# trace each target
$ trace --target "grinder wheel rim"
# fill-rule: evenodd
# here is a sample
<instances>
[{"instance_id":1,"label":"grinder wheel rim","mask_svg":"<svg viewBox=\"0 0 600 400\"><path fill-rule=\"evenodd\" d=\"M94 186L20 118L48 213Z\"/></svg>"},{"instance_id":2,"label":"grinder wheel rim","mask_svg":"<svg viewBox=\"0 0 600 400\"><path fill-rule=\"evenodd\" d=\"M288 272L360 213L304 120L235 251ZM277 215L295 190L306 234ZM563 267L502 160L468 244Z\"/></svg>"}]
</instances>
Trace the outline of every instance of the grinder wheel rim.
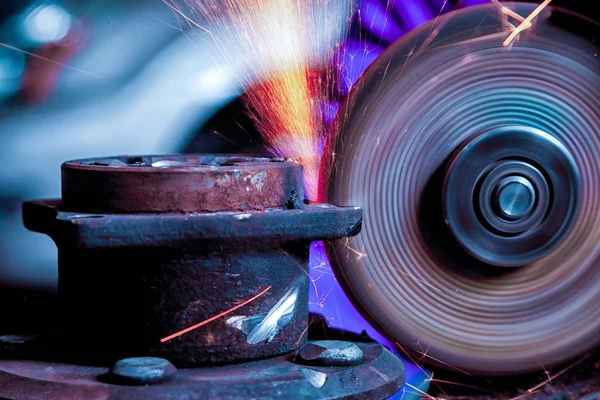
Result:
<instances>
[{"instance_id":1,"label":"grinder wheel rim","mask_svg":"<svg viewBox=\"0 0 600 400\"><path fill-rule=\"evenodd\" d=\"M600 343L600 270L597 266L600 255L600 205L595 199L600 180L600 69L596 45L561 28L559 18L576 18L549 6L538 16L533 27L521 33L515 42L506 48L501 45L508 35L507 16L493 3L450 13L405 35L381 56L359 80L338 115L323 157L321 199L336 204L362 206L364 213L362 232L356 238L332 244L328 250L335 274L356 307L380 332L412 353L427 354L419 358L432 364L485 375L522 373L561 363L579 355ZM553 137L569 151L579 172L580 206L571 208L574 215L569 231L553 251L537 261L517 268L498 268L471 257L453 239L444 220L442 201L444 172L449 156L466 140L484 132L514 126L537 130ZM507 7L526 17L538 4L503 3Z\"/></svg>"}]
</instances>

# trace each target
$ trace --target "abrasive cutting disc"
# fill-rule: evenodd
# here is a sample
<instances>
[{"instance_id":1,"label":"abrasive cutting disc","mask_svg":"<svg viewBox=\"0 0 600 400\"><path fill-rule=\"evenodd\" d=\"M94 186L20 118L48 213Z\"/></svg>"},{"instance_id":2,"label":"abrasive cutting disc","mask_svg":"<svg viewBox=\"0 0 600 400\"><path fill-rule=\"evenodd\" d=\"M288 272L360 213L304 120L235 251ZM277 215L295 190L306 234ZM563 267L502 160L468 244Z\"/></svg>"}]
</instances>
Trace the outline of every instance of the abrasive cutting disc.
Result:
<instances>
[{"instance_id":1,"label":"abrasive cutting disc","mask_svg":"<svg viewBox=\"0 0 600 400\"><path fill-rule=\"evenodd\" d=\"M579 356L600 343L600 60L594 38L598 31L598 24L557 8L546 7L511 43L504 43L514 28L540 5L524 3L504 3L479 6L453 12L424 25L399 40L376 61L359 80L340 111L323 158L321 199L337 204L361 206L365 210L362 231L356 238L331 245L329 252L337 278L360 312L389 338L431 362L472 373L513 374L548 367Z\"/></svg>"}]
</instances>

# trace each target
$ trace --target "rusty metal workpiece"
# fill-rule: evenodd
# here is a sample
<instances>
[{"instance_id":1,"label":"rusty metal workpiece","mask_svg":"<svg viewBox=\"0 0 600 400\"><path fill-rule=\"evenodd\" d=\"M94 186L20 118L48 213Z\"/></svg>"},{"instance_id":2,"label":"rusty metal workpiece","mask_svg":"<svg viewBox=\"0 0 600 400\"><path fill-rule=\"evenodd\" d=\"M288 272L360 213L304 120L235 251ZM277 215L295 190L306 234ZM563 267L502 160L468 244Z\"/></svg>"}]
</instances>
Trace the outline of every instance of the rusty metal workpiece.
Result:
<instances>
[{"instance_id":1,"label":"rusty metal workpiece","mask_svg":"<svg viewBox=\"0 0 600 400\"><path fill-rule=\"evenodd\" d=\"M59 273L58 294L60 309L56 330L62 352L81 355L97 360L149 355L166 358L177 366L204 366L261 359L291 352L305 343L308 313L308 245L315 240L331 240L358 234L363 214L359 208L297 202L303 195L299 163L277 161L224 158L222 167L215 165L205 168L174 166L150 167L121 166L123 157L102 160L95 166L89 159L83 171L93 173L86 185L82 174L76 186L69 170L80 161L63 164L63 196L71 200L67 203L57 200L26 202L23 207L24 224L28 229L47 234L56 242L59 252ZM152 188L161 196L154 204L170 211L157 213L132 212L139 204L134 197L140 187ZM261 189L251 183L223 187L216 184L237 176L256 176L261 171L265 184ZM214 321L166 341L162 339L232 309L264 291L263 295ZM195 197L190 181L215 183L212 189L223 198L207 193L204 198ZM210 160L208 156L177 156L180 158L142 157L157 162L190 159ZM204 201L211 202L219 212L178 212L192 204L198 210L211 209ZM102 182L114 184L123 182L122 194L115 188L108 190ZM87 196L97 196L104 190L107 198L91 200ZM115 173L127 169L140 172L126 172L123 177ZM167 195L176 191L182 189L177 198ZM266 183L278 182L279 188ZM173 183L169 179L181 174ZM270 207L258 212L265 204ZM228 203L231 210L223 210Z\"/></svg>"},{"instance_id":2,"label":"rusty metal workpiece","mask_svg":"<svg viewBox=\"0 0 600 400\"><path fill-rule=\"evenodd\" d=\"M205 212L259 210L283 206L292 200L294 208L301 208L304 193L301 183L301 164L285 161L281 158L234 155L191 155L145 156L132 157L124 156L99 159L88 159L68 161L62 165L62 202L66 209L92 213L124 213Z\"/></svg>"},{"instance_id":3,"label":"rusty metal workpiece","mask_svg":"<svg viewBox=\"0 0 600 400\"><path fill-rule=\"evenodd\" d=\"M191 400L204 399L295 399L384 399L397 392L404 383L404 364L379 344L369 343L357 343L365 357L359 365L328 367L311 366L295 363L293 354L281 356L271 359L233 365L208 368L180 369L173 378L160 384L148 386L114 385L107 382L109 369L105 367L95 367L24 360L0 360L0 396L16 400L25 399L64 400L95 399L118 400L165 399Z\"/></svg>"}]
</instances>

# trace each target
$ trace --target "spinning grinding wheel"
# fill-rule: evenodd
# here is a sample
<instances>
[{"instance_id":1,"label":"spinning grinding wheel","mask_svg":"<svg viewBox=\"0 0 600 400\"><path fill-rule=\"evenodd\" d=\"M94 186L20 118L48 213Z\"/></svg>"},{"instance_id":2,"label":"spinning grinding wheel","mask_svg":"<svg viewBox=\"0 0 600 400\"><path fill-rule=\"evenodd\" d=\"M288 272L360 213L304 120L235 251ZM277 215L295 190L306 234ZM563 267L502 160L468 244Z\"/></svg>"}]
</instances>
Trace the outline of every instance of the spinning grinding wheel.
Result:
<instances>
[{"instance_id":1,"label":"spinning grinding wheel","mask_svg":"<svg viewBox=\"0 0 600 400\"><path fill-rule=\"evenodd\" d=\"M502 46L510 32L509 23L519 25L495 3L452 12L418 28L395 43L362 75L339 114L324 156L322 175L325 185L320 198L334 204L362 206L365 212L362 233L329 249L336 275L359 310L383 333L406 348L427 353L428 360L469 372L488 374L513 374L547 367L571 359L600 344L600 63L597 46L590 38L599 32L597 23L549 6L510 45ZM523 17L532 13L538 4L503 4Z\"/></svg>"}]
</instances>

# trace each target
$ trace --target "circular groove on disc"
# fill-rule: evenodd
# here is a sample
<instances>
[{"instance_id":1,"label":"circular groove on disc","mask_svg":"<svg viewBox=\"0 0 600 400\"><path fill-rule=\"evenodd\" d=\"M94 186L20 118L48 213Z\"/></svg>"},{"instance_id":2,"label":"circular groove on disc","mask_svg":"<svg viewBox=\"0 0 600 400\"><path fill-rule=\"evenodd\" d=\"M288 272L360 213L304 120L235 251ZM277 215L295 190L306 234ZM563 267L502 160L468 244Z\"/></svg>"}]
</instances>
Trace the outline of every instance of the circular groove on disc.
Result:
<instances>
[{"instance_id":1,"label":"circular groove on disc","mask_svg":"<svg viewBox=\"0 0 600 400\"><path fill-rule=\"evenodd\" d=\"M340 113L324 157L322 175L325 186L320 199L336 204L360 206L364 209L363 229L357 237L330 247L329 253L338 279L359 310L390 339L448 367L484 374L513 374L561 363L600 343L600 201L600 64L597 47L582 37L569 33L557 24L572 17L547 7L529 30L523 32L509 48L501 45L508 35L506 16L494 4L469 8L440 17L405 36L378 59L356 85ZM435 209L436 177L450 153L463 141L479 133L505 125L529 126L558 138L572 154L581 173L580 208L568 235L557 249L539 261L507 272L492 272L463 257L436 232L436 214L425 210ZM505 4L523 16L530 14L537 4Z\"/></svg>"}]
</instances>

